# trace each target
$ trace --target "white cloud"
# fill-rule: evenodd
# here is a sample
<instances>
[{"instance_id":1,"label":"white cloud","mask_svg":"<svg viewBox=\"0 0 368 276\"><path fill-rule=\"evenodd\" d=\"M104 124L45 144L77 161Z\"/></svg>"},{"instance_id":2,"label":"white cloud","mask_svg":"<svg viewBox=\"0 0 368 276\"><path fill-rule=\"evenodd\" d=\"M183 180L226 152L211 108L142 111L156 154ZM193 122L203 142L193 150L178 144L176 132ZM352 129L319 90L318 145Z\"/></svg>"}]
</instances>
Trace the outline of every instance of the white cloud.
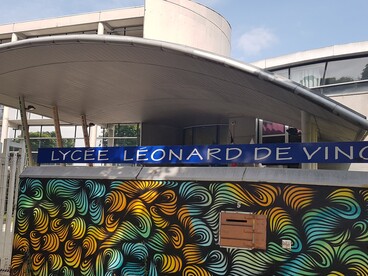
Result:
<instances>
[{"instance_id":1,"label":"white cloud","mask_svg":"<svg viewBox=\"0 0 368 276\"><path fill-rule=\"evenodd\" d=\"M276 35L272 33L272 31L266 28L260 27L256 27L258 28L254 28L240 36L237 45L243 53L244 55L249 56L253 56L259 54L263 50L271 47L279 41Z\"/></svg>"}]
</instances>

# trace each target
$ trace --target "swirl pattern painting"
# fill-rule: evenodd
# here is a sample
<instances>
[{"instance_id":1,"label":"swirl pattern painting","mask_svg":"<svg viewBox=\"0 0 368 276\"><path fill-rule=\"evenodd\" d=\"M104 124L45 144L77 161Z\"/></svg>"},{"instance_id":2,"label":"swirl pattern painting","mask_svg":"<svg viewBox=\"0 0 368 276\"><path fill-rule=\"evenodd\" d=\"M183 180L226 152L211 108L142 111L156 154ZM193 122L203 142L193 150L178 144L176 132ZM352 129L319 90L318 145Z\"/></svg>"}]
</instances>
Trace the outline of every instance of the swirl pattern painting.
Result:
<instances>
[{"instance_id":1,"label":"swirl pattern painting","mask_svg":"<svg viewBox=\"0 0 368 276\"><path fill-rule=\"evenodd\" d=\"M217 182L134 181L63 179L42 179L22 178L18 202L11 269L13 275L135 275L222 275L306 275L368 275L368 190L361 188L273 184ZM267 215L267 250L251 250L232 248L223 248L218 245L220 212L232 210ZM282 240L292 241L291 250L282 246Z\"/></svg>"}]
</instances>

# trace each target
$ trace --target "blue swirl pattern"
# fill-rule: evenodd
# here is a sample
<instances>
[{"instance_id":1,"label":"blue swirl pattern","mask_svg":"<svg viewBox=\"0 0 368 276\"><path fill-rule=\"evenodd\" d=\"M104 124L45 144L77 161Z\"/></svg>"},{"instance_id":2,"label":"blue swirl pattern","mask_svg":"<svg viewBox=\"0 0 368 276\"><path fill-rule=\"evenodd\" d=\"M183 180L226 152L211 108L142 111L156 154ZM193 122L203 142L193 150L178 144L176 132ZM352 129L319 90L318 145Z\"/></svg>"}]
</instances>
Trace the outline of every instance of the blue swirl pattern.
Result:
<instances>
[{"instance_id":1,"label":"blue swirl pattern","mask_svg":"<svg viewBox=\"0 0 368 276\"><path fill-rule=\"evenodd\" d=\"M134 180L130 181L81 179L39 179L25 178L21 179L13 247L12 275L82 275L86 276L139 275L212 275L216 276L273 275L368 275L368 192L366 188L337 187L254 183L173 181L154 181ZM219 247L219 216L222 211L239 211L265 215L267 219L267 250L251 250ZM290 240L292 244L291 251L282 247L282 240Z\"/></svg>"}]
</instances>

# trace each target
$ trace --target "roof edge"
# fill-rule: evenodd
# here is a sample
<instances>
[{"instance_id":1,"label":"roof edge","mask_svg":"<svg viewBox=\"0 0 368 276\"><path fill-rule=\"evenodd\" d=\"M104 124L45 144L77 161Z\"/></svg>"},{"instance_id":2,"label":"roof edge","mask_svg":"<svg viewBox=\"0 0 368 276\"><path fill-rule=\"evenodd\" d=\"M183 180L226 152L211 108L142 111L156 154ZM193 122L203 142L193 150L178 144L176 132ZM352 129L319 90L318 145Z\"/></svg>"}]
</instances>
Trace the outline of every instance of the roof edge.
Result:
<instances>
[{"instance_id":1,"label":"roof edge","mask_svg":"<svg viewBox=\"0 0 368 276\"><path fill-rule=\"evenodd\" d=\"M325 109L339 117L344 119L352 124L361 128L365 131L368 131L368 121L365 116L352 110L345 106L321 94L318 94L299 84L283 77L279 76L250 64L248 64L229 58L187 46L166 42L141 38L109 35L90 35L83 34L79 35L65 35L26 39L18 41L0 44L0 52L26 47L54 43L74 42L83 43L88 43L92 42L101 43L106 43L129 44L133 46L138 45L146 47L153 47L161 49L163 51L173 51L196 58L200 58L212 62L219 63L226 67L230 67L250 74L260 79L270 82L283 88Z\"/></svg>"}]
</instances>

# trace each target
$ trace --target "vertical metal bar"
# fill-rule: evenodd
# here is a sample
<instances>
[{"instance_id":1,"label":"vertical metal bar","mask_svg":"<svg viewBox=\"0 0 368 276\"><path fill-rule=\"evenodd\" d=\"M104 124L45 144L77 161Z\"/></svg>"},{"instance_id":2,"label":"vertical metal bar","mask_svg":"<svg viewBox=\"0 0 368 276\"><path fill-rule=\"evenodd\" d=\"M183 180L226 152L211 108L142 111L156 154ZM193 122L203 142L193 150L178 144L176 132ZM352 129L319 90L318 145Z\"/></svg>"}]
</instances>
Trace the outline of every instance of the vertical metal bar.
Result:
<instances>
[{"instance_id":1,"label":"vertical metal bar","mask_svg":"<svg viewBox=\"0 0 368 276\"><path fill-rule=\"evenodd\" d=\"M0 259L1 263L0 265L4 266L4 259L5 253L4 255L6 245L5 234L5 232L3 232L4 223L5 207L6 197L6 193L8 185L8 173L9 149L8 140L5 140L3 157L1 158L4 158L2 180L1 178L2 190L0 201L0 220L1 224L0 235L0 242L2 242L2 248L0 248Z\"/></svg>"},{"instance_id":2,"label":"vertical metal bar","mask_svg":"<svg viewBox=\"0 0 368 276\"><path fill-rule=\"evenodd\" d=\"M12 153L11 159L10 174L9 182L8 195L8 199L6 211L6 218L5 239L4 254L6 263L10 263L12 248L12 243L13 237L12 233L13 215L13 211L14 193L15 189L16 171L17 157L18 159L17 153ZM14 226L13 224L13 228L14 230Z\"/></svg>"},{"instance_id":3,"label":"vertical metal bar","mask_svg":"<svg viewBox=\"0 0 368 276\"><path fill-rule=\"evenodd\" d=\"M89 136L87 126L86 116L85 115L81 115L82 123L83 136L84 138L85 147L90 147L89 138Z\"/></svg>"},{"instance_id":4,"label":"vertical metal bar","mask_svg":"<svg viewBox=\"0 0 368 276\"><path fill-rule=\"evenodd\" d=\"M59 117L58 108L59 107L55 106L53 108L53 115L55 131L57 140L57 147L61 148L62 146L63 148L63 143L61 133Z\"/></svg>"},{"instance_id":5,"label":"vertical metal bar","mask_svg":"<svg viewBox=\"0 0 368 276\"><path fill-rule=\"evenodd\" d=\"M4 160L4 155L2 152L1 156L1 160L0 167L1 171L0 180L0 267L2 270L3 266L3 249L5 246L5 240L3 236L4 216L5 201L6 197L7 182L5 181L4 174L5 167ZM5 146L4 149L5 151Z\"/></svg>"},{"instance_id":6,"label":"vertical metal bar","mask_svg":"<svg viewBox=\"0 0 368 276\"><path fill-rule=\"evenodd\" d=\"M22 124L22 129L23 135L25 142L27 157L29 166L33 166L34 161L33 163L31 144L30 141L29 129L28 122L26 117L26 113L24 97L20 95L19 100L20 112Z\"/></svg>"},{"instance_id":7,"label":"vertical metal bar","mask_svg":"<svg viewBox=\"0 0 368 276\"><path fill-rule=\"evenodd\" d=\"M25 164L25 149L24 142L21 143L17 145L19 149L18 152L19 156L18 161L18 165L16 169L16 184L15 189L14 210L14 214L16 214L17 210L17 205L19 189L20 178L20 174L21 174L24 168Z\"/></svg>"}]
</instances>

